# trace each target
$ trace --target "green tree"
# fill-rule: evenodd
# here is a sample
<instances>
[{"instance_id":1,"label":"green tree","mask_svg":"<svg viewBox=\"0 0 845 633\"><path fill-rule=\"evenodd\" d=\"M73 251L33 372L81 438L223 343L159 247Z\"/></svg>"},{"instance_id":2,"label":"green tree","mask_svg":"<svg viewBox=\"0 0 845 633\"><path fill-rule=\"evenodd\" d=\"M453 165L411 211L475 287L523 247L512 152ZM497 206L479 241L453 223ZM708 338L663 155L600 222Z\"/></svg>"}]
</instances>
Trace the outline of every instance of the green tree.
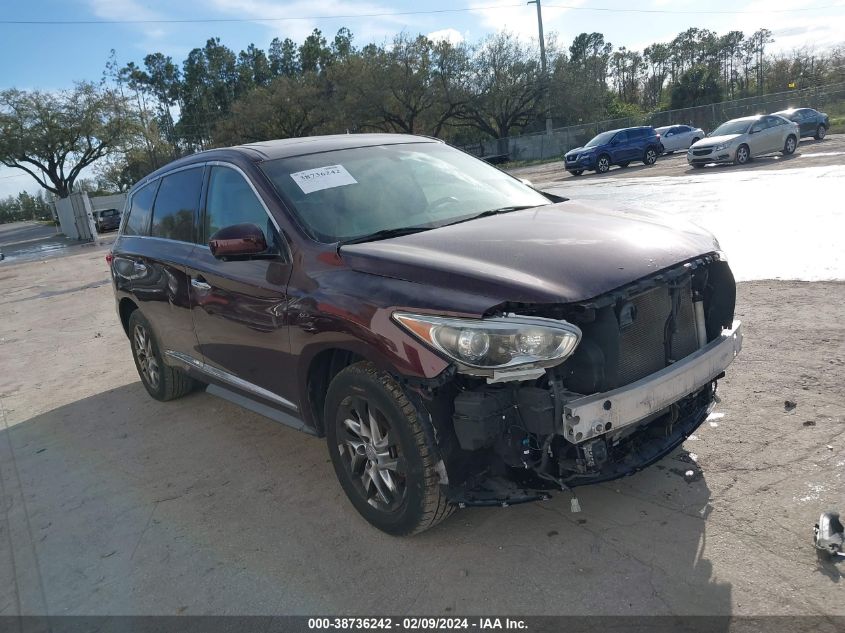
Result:
<instances>
[{"instance_id":1,"label":"green tree","mask_svg":"<svg viewBox=\"0 0 845 633\"><path fill-rule=\"evenodd\" d=\"M61 198L68 197L82 170L121 148L137 131L137 121L130 114L125 101L116 91L81 82L72 90L55 93L11 89L0 92L0 162L12 168L19 169L27 173L46 190Z\"/></svg>"},{"instance_id":2,"label":"green tree","mask_svg":"<svg viewBox=\"0 0 845 633\"><path fill-rule=\"evenodd\" d=\"M671 94L671 109L677 109L709 104L722 100L722 91L717 71L702 65L697 65L684 72L677 84L673 86Z\"/></svg>"},{"instance_id":3,"label":"green tree","mask_svg":"<svg viewBox=\"0 0 845 633\"><path fill-rule=\"evenodd\" d=\"M299 73L300 69L298 58L298 50L295 42L289 38L282 41L275 37L270 44L268 55L271 73L274 77L282 75L288 77L292 77Z\"/></svg>"}]
</instances>

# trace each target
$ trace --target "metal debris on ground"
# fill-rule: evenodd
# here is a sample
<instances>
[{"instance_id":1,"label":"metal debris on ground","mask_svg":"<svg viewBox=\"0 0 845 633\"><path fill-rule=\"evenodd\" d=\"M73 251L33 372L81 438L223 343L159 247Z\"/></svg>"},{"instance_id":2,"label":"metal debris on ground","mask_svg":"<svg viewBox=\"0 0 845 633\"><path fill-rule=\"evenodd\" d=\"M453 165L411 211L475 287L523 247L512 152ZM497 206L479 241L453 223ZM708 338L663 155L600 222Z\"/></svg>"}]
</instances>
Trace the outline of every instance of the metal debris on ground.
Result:
<instances>
[{"instance_id":1,"label":"metal debris on ground","mask_svg":"<svg viewBox=\"0 0 845 633\"><path fill-rule=\"evenodd\" d=\"M814 527L814 544L817 550L824 553L829 557L845 557L845 529L841 523L839 513L833 512L826 512L821 514L818 522Z\"/></svg>"}]
</instances>

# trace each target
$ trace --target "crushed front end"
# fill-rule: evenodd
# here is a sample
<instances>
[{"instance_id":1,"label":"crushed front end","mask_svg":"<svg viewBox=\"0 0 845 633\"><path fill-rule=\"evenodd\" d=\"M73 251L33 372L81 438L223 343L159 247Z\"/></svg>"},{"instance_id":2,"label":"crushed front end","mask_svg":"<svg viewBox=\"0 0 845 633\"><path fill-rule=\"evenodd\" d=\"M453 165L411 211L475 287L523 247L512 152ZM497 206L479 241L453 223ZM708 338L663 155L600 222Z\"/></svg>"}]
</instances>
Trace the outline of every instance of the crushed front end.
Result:
<instances>
[{"instance_id":1,"label":"crushed front end","mask_svg":"<svg viewBox=\"0 0 845 633\"><path fill-rule=\"evenodd\" d=\"M543 498L552 490L562 490L633 474L665 456L683 442L706 418L714 403L717 381L742 347L740 322L734 322L735 282L727 263L716 253L690 261L589 301L560 305L504 305L498 313L559 320L578 326L582 335L577 348L564 362L531 377L486 379L456 373L453 378L428 392L426 409L430 411L436 439L445 463L450 500L461 505L504 505Z\"/></svg>"}]
</instances>

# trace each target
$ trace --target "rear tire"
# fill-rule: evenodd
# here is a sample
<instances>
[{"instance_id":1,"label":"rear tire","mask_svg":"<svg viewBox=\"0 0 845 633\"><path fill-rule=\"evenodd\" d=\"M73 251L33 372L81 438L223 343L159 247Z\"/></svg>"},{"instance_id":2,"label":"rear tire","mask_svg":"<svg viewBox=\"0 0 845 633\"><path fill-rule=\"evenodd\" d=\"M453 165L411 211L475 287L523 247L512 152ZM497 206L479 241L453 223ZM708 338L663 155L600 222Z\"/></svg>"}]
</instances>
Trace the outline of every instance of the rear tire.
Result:
<instances>
[{"instance_id":1,"label":"rear tire","mask_svg":"<svg viewBox=\"0 0 845 633\"><path fill-rule=\"evenodd\" d=\"M750 151L747 145L743 144L738 147L735 155L734 164L739 165L744 165L748 163L751 159L750 155Z\"/></svg>"},{"instance_id":2,"label":"rear tire","mask_svg":"<svg viewBox=\"0 0 845 633\"><path fill-rule=\"evenodd\" d=\"M694 139L693 137L691 144L690 142L690 146L691 146L700 140L700 138L696 137Z\"/></svg>"},{"instance_id":3,"label":"rear tire","mask_svg":"<svg viewBox=\"0 0 845 633\"><path fill-rule=\"evenodd\" d=\"M797 147L797 138L793 135L789 135L786 140L782 153L785 156L790 155L794 153Z\"/></svg>"},{"instance_id":4,"label":"rear tire","mask_svg":"<svg viewBox=\"0 0 845 633\"><path fill-rule=\"evenodd\" d=\"M425 434L415 408L409 401L402 388L388 373L377 370L370 362L359 362L344 369L332 380L327 393L324 416L328 448L339 482L355 509L373 526L391 535L412 535L431 528L450 516L456 507L447 501L439 482L435 458L430 451Z\"/></svg>"},{"instance_id":5,"label":"rear tire","mask_svg":"<svg viewBox=\"0 0 845 633\"><path fill-rule=\"evenodd\" d=\"M179 368L168 366L163 362L157 338L149 322L137 308L131 313L129 321L129 329L130 342L134 361L142 383L150 395L155 399L161 401L167 401L182 397L192 391L196 385L193 379Z\"/></svg>"},{"instance_id":6,"label":"rear tire","mask_svg":"<svg viewBox=\"0 0 845 633\"><path fill-rule=\"evenodd\" d=\"M642 160L644 164L649 166L654 164L657 160L658 155L657 151L654 147L650 147L646 149Z\"/></svg>"},{"instance_id":7,"label":"rear tire","mask_svg":"<svg viewBox=\"0 0 845 633\"><path fill-rule=\"evenodd\" d=\"M822 140L825 138L827 129L823 124L820 124L817 128L814 138L817 140Z\"/></svg>"}]
</instances>

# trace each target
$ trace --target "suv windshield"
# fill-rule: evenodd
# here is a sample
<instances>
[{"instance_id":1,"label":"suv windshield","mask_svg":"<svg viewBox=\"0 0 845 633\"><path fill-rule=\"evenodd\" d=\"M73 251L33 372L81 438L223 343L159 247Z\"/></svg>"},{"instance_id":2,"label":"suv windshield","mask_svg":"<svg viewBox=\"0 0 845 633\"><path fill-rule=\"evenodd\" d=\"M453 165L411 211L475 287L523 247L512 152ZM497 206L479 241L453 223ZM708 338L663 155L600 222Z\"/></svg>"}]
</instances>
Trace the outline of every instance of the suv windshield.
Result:
<instances>
[{"instance_id":1,"label":"suv windshield","mask_svg":"<svg viewBox=\"0 0 845 633\"><path fill-rule=\"evenodd\" d=\"M292 207L301 222L318 240L329 243L411 228L433 228L475 216L487 211L551 204L549 199L514 178L479 160L441 143L410 143L347 149L268 161L260 166L283 197Z\"/></svg>"},{"instance_id":2,"label":"suv windshield","mask_svg":"<svg viewBox=\"0 0 845 633\"><path fill-rule=\"evenodd\" d=\"M616 133L616 131L612 131L599 134L589 141L584 147L593 147L599 145L603 145L609 143L610 141Z\"/></svg>"},{"instance_id":3,"label":"suv windshield","mask_svg":"<svg viewBox=\"0 0 845 633\"><path fill-rule=\"evenodd\" d=\"M712 137L725 135L740 134L746 133L749 127L755 121L745 120L737 120L733 121L729 121L719 126L708 135Z\"/></svg>"}]
</instances>

